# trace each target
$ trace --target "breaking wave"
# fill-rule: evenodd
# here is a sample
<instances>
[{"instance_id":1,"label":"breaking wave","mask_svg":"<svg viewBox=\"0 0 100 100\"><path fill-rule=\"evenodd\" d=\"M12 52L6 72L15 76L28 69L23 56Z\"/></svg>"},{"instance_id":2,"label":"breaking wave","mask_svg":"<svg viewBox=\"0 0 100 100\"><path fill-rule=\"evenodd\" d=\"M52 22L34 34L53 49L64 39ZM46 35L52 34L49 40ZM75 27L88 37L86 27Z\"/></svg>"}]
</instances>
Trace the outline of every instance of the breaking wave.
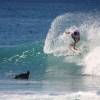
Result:
<instances>
[{"instance_id":1,"label":"breaking wave","mask_svg":"<svg viewBox=\"0 0 100 100\"><path fill-rule=\"evenodd\" d=\"M100 52L99 54L100 48L100 43L99 45L100 39L100 25L99 20L100 22L99 16L100 18L99 14L89 13L66 13L68 14L61 15L55 18L53 22L52 23L47 35L45 42L44 48L44 52L48 54L53 54L55 56L63 56L65 57L65 61L68 62L79 64L80 64L85 67L83 73L88 74L96 75L100 75L99 73L100 69L99 67L100 65ZM68 46L72 41L72 40L69 35L68 37L63 34L65 31L71 29L72 27L76 27L80 31L81 37L81 39L78 45L76 46L80 48L81 53L76 54L76 53L70 50L69 50Z\"/></svg>"}]
</instances>

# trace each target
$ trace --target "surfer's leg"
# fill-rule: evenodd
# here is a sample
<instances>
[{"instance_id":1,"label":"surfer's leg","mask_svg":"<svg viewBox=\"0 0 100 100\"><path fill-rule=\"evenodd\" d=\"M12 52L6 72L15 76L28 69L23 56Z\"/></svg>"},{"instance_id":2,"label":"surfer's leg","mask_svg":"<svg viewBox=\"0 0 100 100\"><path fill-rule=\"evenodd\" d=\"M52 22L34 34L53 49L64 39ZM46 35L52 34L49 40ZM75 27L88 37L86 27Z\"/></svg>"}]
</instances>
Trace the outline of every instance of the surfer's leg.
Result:
<instances>
[{"instance_id":1,"label":"surfer's leg","mask_svg":"<svg viewBox=\"0 0 100 100\"><path fill-rule=\"evenodd\" d=\"M79 50L76 48L76 44L79 42L80 38L78 37L76 37L72 35L72 40L73 38L74 42L70 44L70 48L73 48L75 50Z\"/></svg>"},{"instance_id":2,"label":"surfer's leg","mask_svg":"<svg viewBox=\"0 0 100 100\"><path fill-rule=\"evenodd\" d=\"M70 44L69 47L74 49L75 50L76 50L76 46L75 48L76 44L75 42L74 42Z\"/></svg>"},{"instance_id":3,"label":"surfer's leg","mask_svg":"<svg viewBox=\"0 0 100 100\"><path fill-rule=\"evenodd\" d=\"M74 50L79 50L76 48L76 44L81 40L79 39L81 38L77 37L73 39L75 40L74 41L73 46Z\"/></svg>"},{"instance_id":4,"label":"surfer's leg","mask_svg":"<svg viewBox=\"0 0 100 100\"><path fill-rule=\"evenodd\" d=\"M74 50L78 50L76 47L76 43L78 42L74 41L71 45L70 43L70 48L73 48Z\"/></svg>"},{"instance_id":5,"label":"surfer's leg","mask_svg":"<svg viewBox=\"0 0 100 100\"><path fill-rule=\"evenodd\" d=\"M76 42L74 42L73 45L74 50L77 50L76 46Z\"/></svg>"}]
</instances>

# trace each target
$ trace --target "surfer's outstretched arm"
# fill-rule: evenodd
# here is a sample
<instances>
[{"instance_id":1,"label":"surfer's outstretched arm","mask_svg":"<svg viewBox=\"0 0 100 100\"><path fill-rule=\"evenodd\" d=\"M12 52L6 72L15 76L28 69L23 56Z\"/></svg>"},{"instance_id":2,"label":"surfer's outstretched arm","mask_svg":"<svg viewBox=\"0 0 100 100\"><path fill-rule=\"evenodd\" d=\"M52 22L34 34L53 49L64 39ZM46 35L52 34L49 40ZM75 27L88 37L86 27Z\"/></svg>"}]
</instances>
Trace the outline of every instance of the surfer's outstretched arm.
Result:
<instances>
[{"instance_id":1,"label":"surfer's outstretched arm","mask_svg":"<svg viewBox=\"0 0 100 100\"><path fill-rule=\"evenodd\" d=\"M70 34L70 32L65 32L65 34Z\"/></svg>"}]
</instances>

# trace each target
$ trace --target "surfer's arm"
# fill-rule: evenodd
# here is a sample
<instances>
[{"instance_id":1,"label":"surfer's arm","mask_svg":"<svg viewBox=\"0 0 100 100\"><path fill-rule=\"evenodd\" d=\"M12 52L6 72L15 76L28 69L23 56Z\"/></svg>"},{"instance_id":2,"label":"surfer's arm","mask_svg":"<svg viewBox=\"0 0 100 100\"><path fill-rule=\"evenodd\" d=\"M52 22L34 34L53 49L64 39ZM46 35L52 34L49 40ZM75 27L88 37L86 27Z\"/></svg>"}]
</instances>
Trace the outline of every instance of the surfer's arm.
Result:
<instances>
[{"instance_id":1,"label":"surfer's arm","mask_svg":"<svg viewBox=\"0 0 100 100\"><path fill-rule=\"evenodd\" d=\"M65 34L70 34L70 32L65 32Z\"/></svg>"}]
</instances>

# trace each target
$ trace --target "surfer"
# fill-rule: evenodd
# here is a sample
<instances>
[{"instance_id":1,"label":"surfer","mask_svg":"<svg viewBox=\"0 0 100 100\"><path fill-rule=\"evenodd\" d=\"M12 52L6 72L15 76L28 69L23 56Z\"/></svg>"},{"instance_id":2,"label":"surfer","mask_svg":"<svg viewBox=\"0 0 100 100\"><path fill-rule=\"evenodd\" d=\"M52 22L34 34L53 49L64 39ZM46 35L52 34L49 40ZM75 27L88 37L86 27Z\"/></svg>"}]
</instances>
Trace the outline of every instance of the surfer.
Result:
<instances>
[{"instance_id":1,"label":"surfer","mask_svg":"<svg viewBox=\"0 0 100 100\"><path fill-rule=\"evenodd\" d=\"M28 80L29 79L30 71L25 72L27 73L21 73L17 75L15 75L14 79L27 79Z\"/></svg>"},{"instance_id":2,"label":"surfer","mask_svg":"<svg viewBox=\"0 0 100 100\"><path fill-rule=\"evenodd\" d=\"M80 32L77 30L75 30L71 32L69 31L64 33L66 34L70 34L71 36L74 41L74 42L70 44L70 47L73 47L74 50L79 50L76 48L76 44L80 41Z\"/></svg>"}]
</instances>

